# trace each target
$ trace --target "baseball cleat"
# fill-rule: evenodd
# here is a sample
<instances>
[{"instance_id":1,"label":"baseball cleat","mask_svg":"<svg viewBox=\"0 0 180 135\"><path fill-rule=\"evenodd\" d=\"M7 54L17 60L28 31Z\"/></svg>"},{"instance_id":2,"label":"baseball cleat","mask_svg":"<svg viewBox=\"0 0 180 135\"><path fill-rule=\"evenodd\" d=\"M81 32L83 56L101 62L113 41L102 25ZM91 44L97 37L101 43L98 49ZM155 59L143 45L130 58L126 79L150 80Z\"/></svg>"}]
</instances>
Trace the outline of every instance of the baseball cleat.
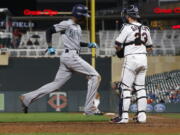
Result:
<instances>
[{"instance_id":1,"label":"baseball cleat","mask_svg":"<svg viewBox=\"0 0 180 135\"><path fill-rule=\"evenodd\" d=\"M133 118L134 121L138 123L146 123L147 121L146 122L146 117L142 119L138 119L137 115L136 117Z\"/></svg>"},{"instance_id":2,"label":"baseball cleat","mask_svg":"<svg viewBox=\"0 0 180 135\"><path fill-rule=\"evenodd\" d=\"M142 122L142 124L147 122L145 121L147 120L138 120L137 118L133 118L134 121L141 124Z\"/></svg>"},{"instance_id":3,"label":"baseball cleat","mask_svg":"<svg viewBox=\"0 0 180 135\"><path fill-rule=\"evenodd\" d=\"M128 119L129 118L114 117L116 118L112 118L110 121L110 123L121 124L125 124L129 122Z\"/></svg>"},{"instance_id":4,"label":"baseball cleat","mask_svg":"<svg viewBox=\"0 0 180 135\"><path fill-rule=\"evenodd\" d=\"M22 109L22 110L24 113L28 113L28 107L24 104L23 99L24 101L24 96L20 96L19 98L21 103Z\"/></svg>"},{"instance_id":5,"label":"baseball cleat","mask_svg":"<svg viewBox=\"0 0 180 135\"><path fill-rule=\"evenodd\" d=\"M135 122L140 123L146 123L146 121L147 117L145 113L139 113L141 114L137 114L133 119Z\"/></svg>"},{"instance_id":6,"label":"baseball cleat","mask_svg":"<svg viewBox=\"0 0 180 135\"><path fill-rule=\"evenodd\" d=\"M104 113L102 112L98 112L94 113L94 115L104 115Z\"/></svg>"},{"instance_id":7,"label":"baseball cleat","mask_svg":"<svg viewBox=\"0 0 180 135\"><path fill-rule=\"evenodd\" d=\"M121 119L118 115L117 117L111 118L109 122L111 123L115 123Z\"/></svg>"},{"instance_id":8,"label":"baseball cleat","mask_svg":"<svg viewBox=\"0 0 180 135\"><path fill-rule=\"evenodd\" d=\"M86 112L82 114L85 115L104 115L104 113L102 112L95 112L91 113L87 112L89 113Z\"/></svg>"}]
</instances>

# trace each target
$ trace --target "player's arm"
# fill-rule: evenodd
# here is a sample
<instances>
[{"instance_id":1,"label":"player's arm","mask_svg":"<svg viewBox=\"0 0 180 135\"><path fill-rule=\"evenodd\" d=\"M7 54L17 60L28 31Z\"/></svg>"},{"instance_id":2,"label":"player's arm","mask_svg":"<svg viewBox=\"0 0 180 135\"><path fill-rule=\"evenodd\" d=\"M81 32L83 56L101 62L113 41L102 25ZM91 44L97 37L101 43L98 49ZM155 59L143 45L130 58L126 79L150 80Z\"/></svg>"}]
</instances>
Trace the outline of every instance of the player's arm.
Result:
<instances>
[{"instance_id":1,"label":"player's arm","mask_svg":"<svg viewBox=\"0 0 180 135\"><path fill-rule=\"evenodd\" d=\"M148 53L152 52L153 50L153 45L151 37L149 28L148 27L147 37L148 41L147 39L146 45L146 49Z\"/></svg>"},{"instance_id":2,"label":"player's arm","mask_svg":"<svg viewBox=\"0 0 180 135\"><path fill-rule=\"evenodd\" d=\"M83 47L88 47L88 43L84 42L80 42L80 46Z\"/></svg>"},{"instance_id":3,"label":"player's arm","mask_svg":"<svg viewBox=\"0 0 180 135\"><path fill-rule=\"evenodd\" d=\"M92 42L88 43L84 42L80 42L80 46L83 47L96 48L99 46L97 44Z\"/></svg>"},{"instance_id":4,"label":"player's arm","mask_svg":"<svg viewBox=\"0 0 180 135\"><path fill-rule=\"evenodd\" d=\"M116 38L114 48L115 46L116 51L116 55L120 58L122 58L124 55L124 48L123 43L125 42L127 35L127 27L126 29L125 25L123 25L120 31L120 33L118 37Z\"/></svg>"},{"instance_id":5,"label":"player's arm","mask_svg":"<svg viewBox=\"0 0 180 135\"><path fill-rule=\"evenodd\" d=\"M122 28L121 28L119 36L116 38L114 47L115 47L116 50L119 51L122 49L123 49L123 43L125 42L127 35L127 28L125 24L123 24Z\"/></svg>"},{"instance_id":6,"label":"player's arm","mask_svg":"<svg viewBox=\"0 0 180 135\"><path fill-rule=\"evenodd\" d=\"M56 24L50 27L46 30L46 40L49 47L52 47L52 36L54 33L61 32L65 31L68 26L69 25L65 22L67 21L63 21L58 24Z\"/></svg>"},{"instance_id":7,"label":"player's arm","mask_svg":"<svg viewBox=\"0 0 180 135\"><path fill-rule=\"evenodd\" d=\"M121 51L123 48L123 44L117 41L115 41L115 43L114 47L116 50L117 51Z\"/></svg>"},{"instance_id":8,"label":"player's arm","mask_svg":"<svg viewBox=\"0 0 180 135\"><path fill-rule=\"evenodd\" d=\"M55 33L56 33L55 27L53 26L49 27L46 31L46 40L49 48L50 47L52 46L52 34Z\"/></svg>"}]
</instances>

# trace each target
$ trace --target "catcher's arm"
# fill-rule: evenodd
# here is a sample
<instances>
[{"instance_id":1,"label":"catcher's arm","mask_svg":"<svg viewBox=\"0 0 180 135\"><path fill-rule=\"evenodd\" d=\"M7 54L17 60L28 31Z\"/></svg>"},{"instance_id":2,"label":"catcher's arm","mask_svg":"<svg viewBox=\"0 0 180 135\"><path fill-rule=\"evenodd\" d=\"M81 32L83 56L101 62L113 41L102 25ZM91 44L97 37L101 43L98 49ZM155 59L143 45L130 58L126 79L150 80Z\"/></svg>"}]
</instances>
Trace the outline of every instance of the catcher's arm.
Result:
<instances>
[{"instance_id":1,"label":"catcher's arm","mask_svg":"<svg viewBox=\"0 0 180 135\"><path fill-rule=\"evenodd\" d=\"M151 45L147 46L146 45L146 49L148 53L151 53L153 50L153 46Z\"/></svg>"},{"instance_id":2,"label":"catcher's arm","mask_svg":"<svg viewBox=\"0 0 180 135\"><path fill-rule=\"evenodd\" d=\"M116 53L117 57L122 58L124 57L124 47L121 46L124 46L120 43L116 41L115 44L115 46L114 46L116 50Z\"/></svg>"}]
</instances>

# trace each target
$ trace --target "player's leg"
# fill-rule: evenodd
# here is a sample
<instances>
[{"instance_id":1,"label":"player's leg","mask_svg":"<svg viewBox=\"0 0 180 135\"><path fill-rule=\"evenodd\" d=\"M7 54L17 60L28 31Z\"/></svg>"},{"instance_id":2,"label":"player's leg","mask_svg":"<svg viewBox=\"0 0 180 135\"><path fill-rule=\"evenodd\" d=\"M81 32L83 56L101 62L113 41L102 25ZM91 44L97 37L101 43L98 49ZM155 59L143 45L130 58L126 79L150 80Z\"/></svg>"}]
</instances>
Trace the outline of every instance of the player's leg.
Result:
<instances>
[{"instance_id":1,"label":"player's leg","mask_svg":"<svg viewBox=\"0 0 180 135\"><path fill-rule=\"evenodd\" d=\"M60 88L65 82L71 78L71 74L72 74L70 70L68 68L67 69L65 65L61 63L61 64L54 80L54 81L43 86L36 90L22 95L23 99L23 102L25 106L27 106L34 101L54 91Z\"/></svg>"},{"instance_id":2,"label":"player's leg","mask_svg":"<svg viewBox=\"0 0 180 135\"><path fill-rule=\"evenodd\" d=\"M100 99L101 97L99 93L97 92L95 96L95 98L93 102L95 107L96 107L97 111L96 115L103 115L103 111L102 113L99 108L100 103Z\"/></svg>"},{"instance_id":3,"label":"player's leg","mask_svg":"<svg viewBox=\"0 0 180 135\"><path fill-rule=\"evenodd\" d=\"M88 77L88 88L86 98L85 106L84 110L86 114L90 115L98 112L97 108L94 106L93 102L95 98L95 96L101 80L101 78L97 71L88 63L80 57L77 55L76 55L73 57L74 59L71 63L70 65L72 70L73 70L80 73L84 74L88 76L87 79Z\"/></svg>"},{"instance_id":4,"label":"player's leg","mask_svg":"<svg viewBox=\"0 0 180 135\"><path fill-rule=\"evenodd\" d=\"M123 104L121 103L123 103L123 99L121 95L122 91L121 86L120 88L121 83L119 82L113 82L112 85L112 90L114 90L116 95L118 96L119 103L118 110L118 116L115 117L111 119L110 120L111 123L115 123L121 119L122 112L122 108Z\"/></svg>"},{"instance_id":5,"label":"player's leg","mask_svg":"<svg viewBox=\"0 0 180 135\"><path fill-rule=\"evenodd\" d=\"M119 115L121 118L123 111L122 109L123 105L123 100L122 96L121 92L122 94L122 89L120 85L119 87L120 94L119 97Z\"/></svg>"},{"instance_id":6,"label":"player's leg","mask_svg":"<svg viewBox=\"0 0 180 135\"><path fill-rule=\"evenodd\" d=\"M128 113L131 102L131 98L132 86L133 83L135 78L135 74L134 71L126 67L125 67L122 73L122 80L121 78L122 82L121 84L122 94L122 116L121 114L122 123L124 123L128 122L129 117Z\"/></svg>"},{"instance_id":7,"label":"player's leg","mask_svg":"<svg viewBox=\"0 0 180 135\"><path fill-rule=\"evenodd\" d=\"M123 106L123 100L122 96L118 95L119 101L118 112L119 110L118 114L119 115L111 119L110 120L111 123L119 123L117 122L121 121L121 117L123 112L122 108Z\"/></svg>"},{"instance_id":8,"label":"player's leg","mask_svg":"<svg viewBox=\"0 0 180 135\"><path fill-rule=\"evenodd\" d=\"M141 71L137 73L134 84L134 87L136 91L137 97L137 104L138 108L137 117L137 121L142 123L145 122L146 122L146 114L147 100L145 86L145 80L146 70L144 67L142 71L141 69Z\"/></svg>"}]
</instances>

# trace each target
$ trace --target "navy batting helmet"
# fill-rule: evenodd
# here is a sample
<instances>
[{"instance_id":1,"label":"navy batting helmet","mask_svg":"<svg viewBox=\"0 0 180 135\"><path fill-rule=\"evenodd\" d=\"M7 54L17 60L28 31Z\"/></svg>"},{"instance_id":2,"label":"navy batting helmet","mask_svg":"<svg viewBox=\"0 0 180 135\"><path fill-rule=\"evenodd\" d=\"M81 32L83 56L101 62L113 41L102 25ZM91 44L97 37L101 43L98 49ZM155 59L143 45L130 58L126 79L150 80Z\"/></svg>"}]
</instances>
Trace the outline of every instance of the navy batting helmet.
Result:
<instances>
[{"instance_id":1,"label":"navy batting helmet","mask_svg":"<svg viewBox=\"0 0 180 135\"><path fill-rule=\"evenodd\" d=\"M88 9L85 5L79 4L78 4L74 6L72 10L72 15L79 19L81 19L83 17L89 17L88 10Z\"/></svg>"},{"instance_id":2,"label":"navy batting helmet","mask_svg":"<svg viewBox=\"0 0 180 135\"><path fill-rule=\"evenodd\" d=\"M124 8L121 13L121 16L122 18L126 16L127 15L133 18L138 19L140 18L139 11L138 7L134 5L130 5L128 8Z\"/></svg>"}]
</instances>

